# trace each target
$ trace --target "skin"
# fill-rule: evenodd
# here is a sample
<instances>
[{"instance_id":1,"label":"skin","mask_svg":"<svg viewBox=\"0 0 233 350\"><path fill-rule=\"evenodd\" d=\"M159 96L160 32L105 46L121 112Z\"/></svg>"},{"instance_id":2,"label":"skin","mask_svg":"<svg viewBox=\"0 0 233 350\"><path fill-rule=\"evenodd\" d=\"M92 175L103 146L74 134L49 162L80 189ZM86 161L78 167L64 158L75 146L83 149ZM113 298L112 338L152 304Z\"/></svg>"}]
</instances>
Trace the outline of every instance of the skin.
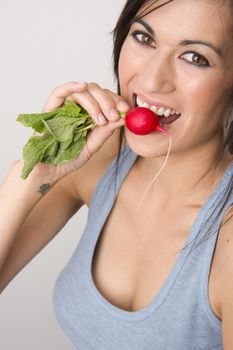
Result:
<instances>
[{"instance_id":1,"label":"skin","mask_svg":"<svg viewBox=\"0 0 233 350\"><path fill-rule=\"evenodd\" d=\"M158 198L158 193L165 197L169 196L180 197L180 193L190 193L193 184L209 166L211 158L220 146L223 138L223 125L232 97L233 84L232 59L233 50L231 41L229 9L226 5L220 7L219 2L176 0L143 17L143 20L153 28L157 38L151 36L141 23L133 23L121 51L119 66L119 75L121 94L133 108L133 94L142 94L150 99L172 107L182 113L181 118L171 125L169 131L173 142L170 156L161 176L156 181L150 194ZM161 167L168 150L168 134L156 133L144 136L138 136L125 129L127 142L134 151L141 156L136 167L147 185ZM222 58L209 47L194 44L185 46L179 46L179 42L186 39L208 41L222 51ZM228 155L225 155L216 172L216 181L233 158ZM137 35L138 40L144 40L145 46L135 41L131 34L136 30L143 31L145 36ZM208 176L197 189L198 193L210 183ZM199 67L208 60L210 67ZM194 51L202 57L187 53L187 51ZM143 13L143 7L138 13ZM189 168L189 176L186 175ZM158 5L163 2L159 1Z\"/></svg>"}]
</instances>

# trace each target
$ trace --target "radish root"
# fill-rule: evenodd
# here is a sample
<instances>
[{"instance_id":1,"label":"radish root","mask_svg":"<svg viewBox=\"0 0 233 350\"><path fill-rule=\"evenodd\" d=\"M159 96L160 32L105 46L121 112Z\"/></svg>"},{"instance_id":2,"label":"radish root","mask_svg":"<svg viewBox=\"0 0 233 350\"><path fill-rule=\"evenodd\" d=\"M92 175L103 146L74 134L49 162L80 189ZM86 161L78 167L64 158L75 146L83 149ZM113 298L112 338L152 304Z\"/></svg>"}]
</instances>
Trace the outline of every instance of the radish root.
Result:
<instances>
[{"instance_id":1,"label":"radish root","mask_svg":"<svg viewBox=\"0 0 233 350\"><path fill-rule=\"evenodd\" d=\"M169 136L169 145L165 160L161 168L154 177L150 184L148 186L140 201L138 206L137 209L138 213L140 211L142 203L150 188L159 175L162 171L166 164L168 160L169 155L171 150L172 144L172 140L171 136L167 131L167 135Z\"/></svg>"}]
</instances>

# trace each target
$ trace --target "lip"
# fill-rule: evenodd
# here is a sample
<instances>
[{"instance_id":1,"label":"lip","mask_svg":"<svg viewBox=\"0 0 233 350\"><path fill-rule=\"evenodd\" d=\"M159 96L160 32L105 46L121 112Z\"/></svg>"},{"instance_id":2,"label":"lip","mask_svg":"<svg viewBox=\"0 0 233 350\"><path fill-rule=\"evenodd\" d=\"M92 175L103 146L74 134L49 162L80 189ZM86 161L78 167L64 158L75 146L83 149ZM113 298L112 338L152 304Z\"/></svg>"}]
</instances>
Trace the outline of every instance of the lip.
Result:
<instances>
[{"instance_id":1,"label":"lip","mask_svg":"<svg viewBox=\"0 0 233 350\"><path fill-rule=\"evenodd\" d=\"M154 101L153 99L153 101L142 94L140 93L134 93L134 101L136 106L136 96L137 96L142 100L148 104L149 106L153 106L164 107L165 109L169 109L174 110L178 112L180 111L178 110L177 109L162 103L163 102Z\"/></svg>"}]
</instances>

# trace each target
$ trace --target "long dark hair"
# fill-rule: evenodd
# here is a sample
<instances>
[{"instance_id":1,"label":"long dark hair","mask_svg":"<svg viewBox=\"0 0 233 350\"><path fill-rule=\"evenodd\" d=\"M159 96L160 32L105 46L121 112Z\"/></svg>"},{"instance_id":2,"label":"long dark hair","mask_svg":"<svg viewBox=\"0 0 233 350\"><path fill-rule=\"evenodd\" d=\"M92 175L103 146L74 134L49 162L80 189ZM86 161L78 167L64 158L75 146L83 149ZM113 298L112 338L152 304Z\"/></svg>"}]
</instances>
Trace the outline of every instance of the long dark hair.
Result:
<instances>
[{"instance_id":1,"label":"long dark hair","mask_svg":"<svg viewBox=\"0 0 233 350\"><path fill-rule=\"evenodd\" d=\"M117 91L120 95L120 88L118 71L119 59L122 46L129 32L132 21L138 12L143 6L148 4L144 9L140 17L147 15L156 9L176 0L168 0L156 7L154 6L158 0L153 1L145 0L128 0L125 5L121 13L114 29L112 32L113 36L113 65L114 73L117 84ZM195 184L199 183L210 171L214 170L227 152L233 154L233 124L232 120L233 114L232 114L226 118L226 124L224 128L224 132L223 141L220 148L219 148L211 161L210 166ZM121 126L119 135L118 152L115 165L115 193L116 191L116 181L121 153L125 139L124 126ZM218 214L220 215L227 202L233 188L233 177L230 181L230 186L226 190L226 196L220 208L215 208L218 210ZM216 218L212 223L207 232L202 239L204 240L208 239L211 235L209 234L216 222ZM230 1L231 7L233 3ZM230 218L224 222L225 224ZM211 234L215 234L214 230ZM201 240L198 245L203 241Z\"/></svg>"}]
</instances>

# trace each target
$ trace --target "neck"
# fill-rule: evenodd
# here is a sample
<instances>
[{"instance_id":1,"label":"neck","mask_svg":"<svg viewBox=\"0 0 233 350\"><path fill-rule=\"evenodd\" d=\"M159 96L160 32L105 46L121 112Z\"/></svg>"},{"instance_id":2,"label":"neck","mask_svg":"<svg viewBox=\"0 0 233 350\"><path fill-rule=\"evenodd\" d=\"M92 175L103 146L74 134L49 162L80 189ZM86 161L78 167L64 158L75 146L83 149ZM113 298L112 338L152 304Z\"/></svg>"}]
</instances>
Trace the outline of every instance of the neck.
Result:
<instances>
[{"instance_id":1,"label":"neck","mask_svg":"<svg viewBox=\"0 0 233 350\"><path fill-rule=\"evenodd\" d=\"M207 172L212 165L213 160L222 140L219 136L200 146L189 150L185 152L174 153L171 151L167 162L162 171L150 188L148 195L158 199L164 198L166 200L169 198L186 198L191 195L194 197L199 198L213 190L229 164L233 159L230 154L225 154L216 166L215 168ZM139 157L137 166L141 174L140 179L144 179L143 184L145 189L159 171L163 165L166 157L164 157L148 158Z\"/></svg>"}]
</instances>

